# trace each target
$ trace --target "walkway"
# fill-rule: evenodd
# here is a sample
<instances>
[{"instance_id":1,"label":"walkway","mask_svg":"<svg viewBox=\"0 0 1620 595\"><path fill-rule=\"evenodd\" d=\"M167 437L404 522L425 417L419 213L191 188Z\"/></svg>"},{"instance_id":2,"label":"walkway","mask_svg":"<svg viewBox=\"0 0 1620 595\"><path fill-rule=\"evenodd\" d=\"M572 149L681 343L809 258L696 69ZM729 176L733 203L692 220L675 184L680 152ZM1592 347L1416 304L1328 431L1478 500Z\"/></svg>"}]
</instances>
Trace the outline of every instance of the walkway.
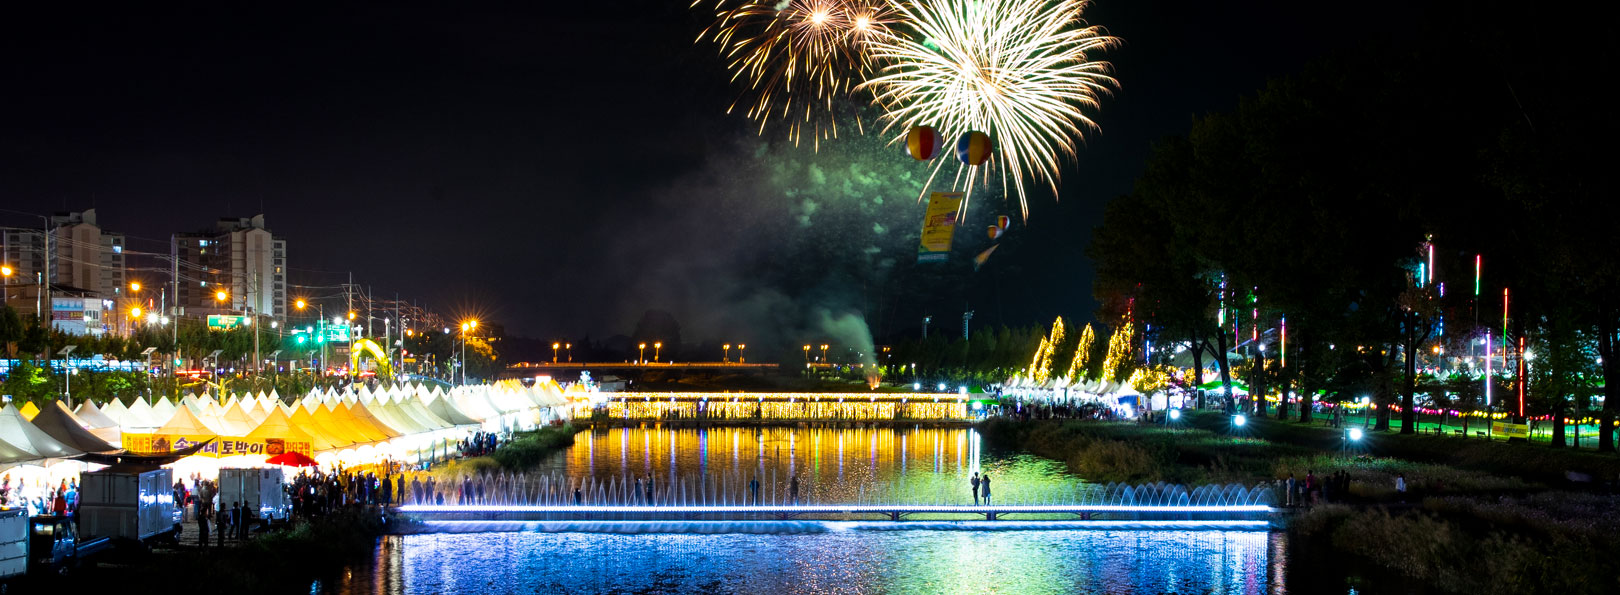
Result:
<instances>
[{"instance_id":1,"label":"walkway","mask_svg":"<svg viewBox=\"0 0 1620 595\"><path fill-rule=\"evenodd\" d=\"M992 520L1008 515L1055 515L1063 519L1075 517L1090 519L1094 516L1137 518L1142 516L1169 515L1207 520L1253 519L1279 511L1267 505L880 505L712 505L690 506L600 505L406 505L398 507L397 511L426 520L540 520L558 518L580 520L612 520L674 518L688 519L739 518L754 520L791 520L832 517L874 517L898 521L910 515L961 515Z\"/></svg>"}]
</instances>

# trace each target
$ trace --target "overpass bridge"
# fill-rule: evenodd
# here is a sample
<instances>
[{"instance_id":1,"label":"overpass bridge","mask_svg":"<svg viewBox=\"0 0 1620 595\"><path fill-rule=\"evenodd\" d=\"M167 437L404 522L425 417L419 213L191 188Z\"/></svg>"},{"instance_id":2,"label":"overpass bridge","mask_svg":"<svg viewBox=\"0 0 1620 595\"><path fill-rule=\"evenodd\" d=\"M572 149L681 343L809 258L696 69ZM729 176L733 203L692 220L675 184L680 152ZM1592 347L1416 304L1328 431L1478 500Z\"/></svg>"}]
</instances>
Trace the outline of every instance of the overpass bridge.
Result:
<instances>
[{"instance_id":1,"label":"overpass bridge","mask_svg":"<svg viewBox=\"0 0 1620 595\"><path fill-rule=\"evenodd\" d=\"M780 367L775 363L695 362L643 362L623 361L619 362L520 362L509 365L499 373L501 378L516 378L555 374L561 372L589 371L593 373L634 374L666 371L695 372L767 373L775 371Z\"/></svg>"}]
</instances>

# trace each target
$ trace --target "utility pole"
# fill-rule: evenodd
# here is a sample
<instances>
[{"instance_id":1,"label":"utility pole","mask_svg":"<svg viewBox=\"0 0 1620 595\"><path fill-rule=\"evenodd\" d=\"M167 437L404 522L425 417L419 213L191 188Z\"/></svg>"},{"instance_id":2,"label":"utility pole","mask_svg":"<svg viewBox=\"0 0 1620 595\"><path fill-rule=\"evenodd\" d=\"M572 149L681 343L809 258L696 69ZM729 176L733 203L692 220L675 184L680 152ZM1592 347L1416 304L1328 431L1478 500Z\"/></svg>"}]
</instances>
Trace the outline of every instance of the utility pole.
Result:
<instances>
[{"instance_id":1,"label":"utility pole","mask_svg":"<svg viewBox=\"0 0 1620 595\"><path fill-rule=\"evenodd\" d=\"M253 271L251 279L252 283L248 286L248 305L249 309L247 313L251 316L249 325L253 334L254 346L254 368L256 376L262 370L261 365L259 338L260 332L258 327L257 312L256 304L254 304L254 291L258 288L259 276L259 271Z\"/></svg>"},{"instance_id":2,"label":"utility pole","mask_svg":"<svg viewBox=\"0 0 1620 595\"><path fill-rule=\"evenodd\" d=\"M47 217L41 216L43 223L44 273L41 277L42 284L41 291L42 299L39 306L42 311L44 306L53 306L49 316L43 312L38 313L46 329L50 329L53 323L54 311L50 287L52 274L51 263L51 238L53 234Z\"/></svg>"},{"instance_id":3,"label":"utility pole","mask_svg":"<svg viewBox=\"0 0 1620 595\"><path fill-rule=\"evenodd\" d=\"M180 352L178 344L178 327L180 323L180 294L178 290L179 282L178 272L179 264L178 242L175 236L171 235L171 287L176 296L176 301L170 314L172 323L171 330L171 337L174 351L169 359L171 379L177 377L177 366L176 361Z\"/></svg>"}]
</instances>

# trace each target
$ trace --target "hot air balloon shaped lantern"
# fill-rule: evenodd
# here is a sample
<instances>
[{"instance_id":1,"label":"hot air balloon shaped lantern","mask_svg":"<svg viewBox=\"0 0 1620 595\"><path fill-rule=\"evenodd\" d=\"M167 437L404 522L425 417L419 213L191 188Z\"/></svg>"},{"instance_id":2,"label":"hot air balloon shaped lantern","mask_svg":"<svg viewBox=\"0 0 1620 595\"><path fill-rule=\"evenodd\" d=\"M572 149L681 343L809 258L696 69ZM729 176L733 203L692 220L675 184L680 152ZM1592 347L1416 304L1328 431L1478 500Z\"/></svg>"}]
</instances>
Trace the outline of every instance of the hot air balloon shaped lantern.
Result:
<instances>
[{"instance_id":1,"label":"hot air balloon shaped lantern","mask_svg":"<svg viewBox=\"0 0 1620 595\"><path fill-rule=\"evenodd\" d=\"M996 225L990 225L988 228L988 235L989 239L994 240L999 239L1002 234L1004 230Z\"/></svg>"},{"instance_id":2,"label":"hot air balloon shaped lantern","mask_svg":"<svg viewBox=\"0 0 1620 595\"><path fill-rule=\"evenodd\" d=\"M941 152L943 145L943 136L930 126L914 126L907 134L906 144L909 155L918 161L927 161L933 159Z\"/></svg>"},{"instance_id":3,"label":"hot air balloon shaped lantern","mask_svg":"<svg viewBox=\"0 0 1620 595\"><path fill-rule=\"evenodd\" d=\"M971 131L961 135L956 144L956 151L958 159L964 164L970 166L979 166L987 161L993 150L991 139L983 132Z\"/></svg>"},{"instance_id":4,"label":"hot air balloon shaped lantern","mask_svg":"<svg viewBox=\"0 0 1620 595\"><path fill-rule=\"evenodd\" d=\"M1008 229L1010 225L1010 217L1005 215L997 216L997 221L996 226L1004 231Z\"/></svg>"}]
</instances>

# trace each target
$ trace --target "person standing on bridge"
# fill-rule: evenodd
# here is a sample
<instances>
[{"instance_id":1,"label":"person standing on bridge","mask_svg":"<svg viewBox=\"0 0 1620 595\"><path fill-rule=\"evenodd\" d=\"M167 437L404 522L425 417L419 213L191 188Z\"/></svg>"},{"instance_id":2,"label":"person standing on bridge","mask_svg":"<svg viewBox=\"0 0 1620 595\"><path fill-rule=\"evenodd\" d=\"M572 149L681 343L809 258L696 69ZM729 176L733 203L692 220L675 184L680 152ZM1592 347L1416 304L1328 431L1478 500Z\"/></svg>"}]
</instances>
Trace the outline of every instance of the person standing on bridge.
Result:
<instances>
[{"instance_id":1,"label":"person standing on bridge","mask_svg":"<svg viewBox=\"0 0 1620 595\"><path fill-rule=\"evenodd\" d=\"M982 493L984 505L989 506L991 503L991 479L988 474L984 474L980 480L980 488Z\"/></svg>"},{"instance_id":2,"label":"person standing on bridge","mask_svg":"<svg viewBox=\"0 0 1620 595\"><path fill-rule=\"evenodd\" d=\"M975 505L979 505L979 491L981 483L981 479L978 472L974 472L970 480L970 482L973 499Z\"/></svg>"}]
</instances>

